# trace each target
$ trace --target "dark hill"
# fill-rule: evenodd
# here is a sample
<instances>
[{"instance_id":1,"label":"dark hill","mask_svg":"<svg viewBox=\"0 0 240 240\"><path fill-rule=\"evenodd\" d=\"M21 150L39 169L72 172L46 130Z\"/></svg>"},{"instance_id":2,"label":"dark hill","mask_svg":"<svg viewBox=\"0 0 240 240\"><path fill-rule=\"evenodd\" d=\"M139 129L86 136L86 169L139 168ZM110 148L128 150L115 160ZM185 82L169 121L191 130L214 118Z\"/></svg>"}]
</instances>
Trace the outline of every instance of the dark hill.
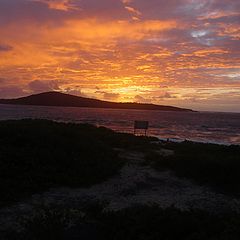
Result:
<instances>
[{"instance_id":1,"label":"dark hill","mask_svg":"<svg viewBox=\"0 0 240 240\"><path fill-rule=\"evenodd\" d=\"M0 104L28 105L49 106L77 107L101 108L124 109L129 109L150 110L173 111L192 111L194 110L180 108L176 107L159 105L151 104L129 103L120 103L105 101L94 99L75 96L58 92L47 92L19 98L15 99L0 99Z\"/></svg>"}]
</instances>

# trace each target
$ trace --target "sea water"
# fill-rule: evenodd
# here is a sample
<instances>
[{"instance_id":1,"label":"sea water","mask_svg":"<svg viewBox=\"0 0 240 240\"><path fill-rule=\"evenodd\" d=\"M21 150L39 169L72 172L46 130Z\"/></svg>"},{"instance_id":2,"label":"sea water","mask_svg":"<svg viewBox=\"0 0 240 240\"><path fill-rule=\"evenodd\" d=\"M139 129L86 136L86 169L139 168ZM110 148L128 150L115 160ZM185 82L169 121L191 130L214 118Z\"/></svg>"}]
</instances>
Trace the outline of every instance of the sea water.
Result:
<instances>
[{"instance_id":1,"label":"sea water","mask_svg":"<svg viewBox=\"0 0 240 240\"><path fill-rule=\"evenodd\" d=\"M24 119L28 118L37 119L46 119L66 122L87 123L110 128L117 131L133 133L133 125L135 120L140 120L149 121L149 126L148 135L155 136L161 139L168 139L176 141L188 140L200 142L206 142L224 144L240 144L240 113L228 113L206 112L168 112L162 111L140 110L107 109L85 108L61 107L26 106L6 105L0 105L0 120L15 119Z\"/></svg>"}]
</instances>

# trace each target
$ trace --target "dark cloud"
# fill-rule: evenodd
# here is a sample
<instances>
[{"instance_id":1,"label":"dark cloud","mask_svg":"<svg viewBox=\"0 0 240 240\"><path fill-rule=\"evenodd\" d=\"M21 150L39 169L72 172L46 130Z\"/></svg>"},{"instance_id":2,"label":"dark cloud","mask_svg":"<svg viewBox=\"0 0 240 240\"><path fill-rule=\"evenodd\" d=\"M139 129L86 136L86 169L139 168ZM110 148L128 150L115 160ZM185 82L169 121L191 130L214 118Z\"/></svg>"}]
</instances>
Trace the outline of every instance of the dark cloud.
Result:
<instances>
[{"instance_id":1,"label":"dark cloud","mask_svg":"<svg viewBox=\"0 0 240 240\"><path fill-rule=\"evenodd\" d=\"M146 99L140 95L136 95L134 98L134 102L141 103L148 103L149 101L149 99Z\"/></svg>"},{"instance_id":2,"label":"dark cloud","mask_svg":"<svg viewBox=\"0 0 240 240\"><path fill-rule=\"evenodd\" d=\"M240 5L238 0L228 0L224 1L214 0L209 1L201 0L190 1L188 0L147 0L136 0L125 4L120 0L68 0L2 0L0 2L0 23L3 24L10 22L25 20L32 20L39 22L49 22L50 19L52 24L61 24L67 19L75 19L92 18L106 19L131 20L131 15L126 8L126 6L141 12L141 19L144 20L148 19L151 20L165 20L174 19L180 22L185 22L197 25L198 23L212 21L223 21L230 22L234 21L239 22L239 16L232 14L233 13L239 13L240 9ZM61 11L60 7L53 8L59 5L66 6L66 11Z\"/></svg>"},{"instance_id":3,"label":"dark cloud","mask_svg":"<svg viewBox=\"0 0 240 240\"><path fill-rule=\"evenodd\" d=\"M107 93L107 92L103 94L104 99L107 99L112 100L116 99L121 95L117 93Z\"/></svg>"},{"instance_id":4,"label":"dark cloud","mask_svg":"<svg viewBox=\"0 0 240 240\"><path fill-rule=\"evenodd\" d=\"M14 48L12 46L3 44L0 43L0 52L3 51L10 51Z\"/></svg>"},{"instance_id":5,"label":"dark cloud","mask_svg":"<svg viewBox=\"0 0 240 240\"><path fill-rule=\"evenodd\" d=\"M43 3L35 1L27 0L1 0L0 3L0 25L4 25L13 23L17 21L24 22L31 20L30 21L36 22L40 24L43 23L50 21L52 25L59 25L63 23L64 19L70 18L71 14L70 12L53 10L54 9L49 9L47 5Z\"/></svg>"},{"instance_id":6,"label":"dark cloud","mask_svg":"<svg viewBox=\"0 0 240 240\"><path fill-rule=\"evenodd\" d=\"M22 88L15 86L3 86L5 87L0 87L0 99L3 98L1 99L8 98L15 98L20 97L25 95L25 94Z\"/></svg>"},{"instance_id":7,"label":"dark cloud","mask_svg":"<svg viewBox=\"0 0 240 240\"><path fill-rule=\"evenodd\" d=\"M59 25L63 24L65 20L72 19L82 19L87 18L96 17L104 19L125 19L129 17L129 15L120 0L103 0L99 1L93 0L71 0L67 1L59 0L0 0L0 25L3 24L3 25L14 22L19 21L26 21L30 20L39 24L48 22L48 25L51 20L51 25ZM62 10L58 7L54 8L54 4L48 4L51 2L65 2L67 10Z\"/></svg>"},{"instance_id":8,"label":"dark cloud","mask_svg":"<svg viewBox=\"0 0 240 240\"><path fill-rule=\"evenodd\" d=\"M166 99L177 98L171 94L172 93L167 92L163 92L156 98L161 99Z\"/></svg>"},{"instance_id":9,"label":"dark cloud","mask_svg":"<svg viewBox=\"0 0 240 240\"><path fill-rule=\"evenodd\" d=\"M35 93L43 92L52 91L60 90L59 86L59 82L57 81L40 80L37 80L30 82L28 85L31 91L33 91Z\"/></svg>"}]
</instances>

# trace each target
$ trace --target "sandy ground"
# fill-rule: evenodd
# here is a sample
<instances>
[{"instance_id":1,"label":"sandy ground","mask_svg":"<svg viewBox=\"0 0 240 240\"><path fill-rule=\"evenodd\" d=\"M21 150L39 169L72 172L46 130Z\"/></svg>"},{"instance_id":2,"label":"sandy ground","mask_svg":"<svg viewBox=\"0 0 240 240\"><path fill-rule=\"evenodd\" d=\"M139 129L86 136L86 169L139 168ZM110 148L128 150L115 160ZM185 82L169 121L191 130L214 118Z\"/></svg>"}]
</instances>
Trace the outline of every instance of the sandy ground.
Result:
<instances>
[{"instance_id":1,"label":"sandy ground","mask_svg":"<svg viewBox=\"0 0 240 240\"><path fill-rule=\"evenodd\" d=\"M0 210L0 225L2 228L9 227L14 227L17 218L31 214L35 205L42 203L47 204L71 205L76 206L84 201L104 201L106 204L106 210L117 210L128 207L135 204L157 204L164 208L172 206L185 210L193 208L201 209L213 212L230 211L240 212L240 200L226 196L222 194L218 194L205 187L198 186L186 179L178 178L171 172L158 172L148 166L143 165L144 155L139 152L128 152L120 151L121 157L127 158L129 163L123 167L118 175L100 184L95 185L89 188L71 189L70 188L52 189L45 193L34 195L28 200L4 209ZM167 150L161 150L160 154L172 154Z\"/></svg>"}]
</instances>

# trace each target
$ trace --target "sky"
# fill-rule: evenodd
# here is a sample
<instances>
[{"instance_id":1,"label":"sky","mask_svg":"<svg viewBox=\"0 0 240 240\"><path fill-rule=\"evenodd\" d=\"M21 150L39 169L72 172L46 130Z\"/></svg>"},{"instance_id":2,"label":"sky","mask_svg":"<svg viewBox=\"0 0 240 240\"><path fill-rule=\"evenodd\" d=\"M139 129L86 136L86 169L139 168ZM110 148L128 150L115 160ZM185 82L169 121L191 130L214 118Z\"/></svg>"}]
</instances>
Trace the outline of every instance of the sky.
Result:
<instances>
[{"instance_id":1,"label":"sky","mask_svg":"<svg viewBox=\"0 0 240 240\"><path fill-rule=\"evenodd\" d=\"M59 91L70 94L112 101L125 102L151 103L184 107L202 111L217 111L240 112L240 0L106 0L0 0L0 98L14 98L47 91Z\"/></svg>"}]
</instances>

